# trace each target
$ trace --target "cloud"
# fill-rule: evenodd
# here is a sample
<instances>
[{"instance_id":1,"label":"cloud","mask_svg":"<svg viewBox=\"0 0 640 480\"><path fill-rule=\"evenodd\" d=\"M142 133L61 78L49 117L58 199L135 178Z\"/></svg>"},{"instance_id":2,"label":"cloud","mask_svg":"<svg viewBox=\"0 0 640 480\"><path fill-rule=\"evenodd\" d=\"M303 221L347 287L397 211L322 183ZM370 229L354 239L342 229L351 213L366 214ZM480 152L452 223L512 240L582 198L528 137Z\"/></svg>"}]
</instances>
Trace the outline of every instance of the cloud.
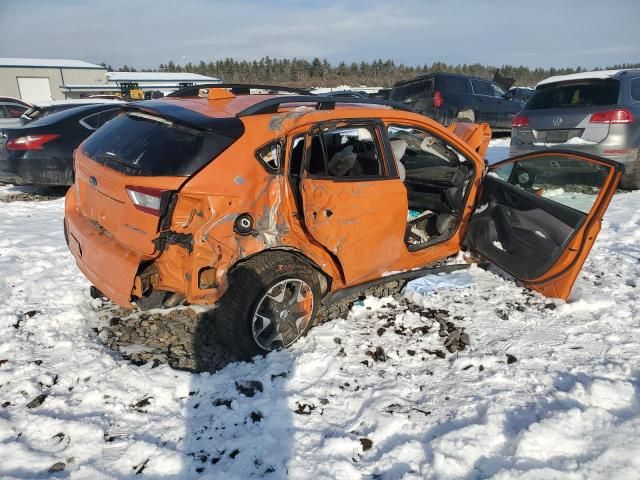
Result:
<instances>
[{"instance_id":1,"label":"cloud","mask_svg":"<svg viewBox=\"0 0 640 480\"><path fill-rule=\"evenodd\" d=\"M136 0L116 0L91 2L78 0L0 0L0 56L74 58L117 65L127 64L139 67L153 67L171 60L182 63L231 57L253 59L268 55L274 57L326 58L333 62L393 58L397 63L420 64L441 60L450 63L524 64L529 66L602 65L639 60L640 44L636 21L640 14L640 1L620 0L615 7L596 0L578 0L525 2L521 1L439 0L355 0L349 1L237 0L230 2L203 0Z\"/></svg>"}]
</instances>

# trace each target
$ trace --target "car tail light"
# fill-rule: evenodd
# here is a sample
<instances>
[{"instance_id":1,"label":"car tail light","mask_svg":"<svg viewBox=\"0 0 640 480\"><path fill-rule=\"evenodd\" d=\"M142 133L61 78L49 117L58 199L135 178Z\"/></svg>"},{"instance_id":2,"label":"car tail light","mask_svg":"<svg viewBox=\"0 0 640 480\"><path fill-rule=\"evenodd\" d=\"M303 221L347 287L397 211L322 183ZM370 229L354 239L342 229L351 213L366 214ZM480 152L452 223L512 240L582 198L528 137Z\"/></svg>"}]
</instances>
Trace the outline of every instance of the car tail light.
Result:
<instances>
[{"instance_id":1,"label":"car tail light","mask_svg":"<svg viewBox=\"0 0 640 480\"><path fill-rule=\"evenodd\" d=\"M518 114L512 118L512 126L513 128L520 127L525 127L529 126L529 117L525 115L519 114Z\"/></svg>"},{"instance_id":2,"label":"car tail light","mask_svg":"<svg viewBox=\"0 0 640 480\"><path fill-rule=\"evenodd\" d=\"M442 93L439 91L435 91L433 95L433 106L436 108L441 108L443 104L443 100Z\"/></svg>"},{"instance_id":3,"label":"car tail light","mask_svg":"<svg viewBox=\"0 0 640 480\"><path fill-rule=\"evenodd\" d=\"M162 201L164 192L166 191L153 188L137 186L126 186L127 193L135 208L141 211L157 216L161 216Z\"/></svg>"},{"instance_id":4,"label":"car tail light","mask_svg":"<svg viewBox=\"0 0 640 480\"><path fill-rule=\"evenodd\" d=\"M608 111L598 112L591 115L589 122L592 123L617 124L625 124L633 122L633 115L629 110L625 109L614 109Z\"/></svg>"},{"instance_id":5,"label":"car tail light","mask_svg":"<svg viewBox=\"0 0 640 480\"><path fill-rule=\"evenodd\" d=\"M42 150L44 144L53 140L60 136L56 134L39 134L37 135L30 135L14 138L7 141L5 146L7 150L13 151L24 150Z\"/></svg>"}]
</instances>

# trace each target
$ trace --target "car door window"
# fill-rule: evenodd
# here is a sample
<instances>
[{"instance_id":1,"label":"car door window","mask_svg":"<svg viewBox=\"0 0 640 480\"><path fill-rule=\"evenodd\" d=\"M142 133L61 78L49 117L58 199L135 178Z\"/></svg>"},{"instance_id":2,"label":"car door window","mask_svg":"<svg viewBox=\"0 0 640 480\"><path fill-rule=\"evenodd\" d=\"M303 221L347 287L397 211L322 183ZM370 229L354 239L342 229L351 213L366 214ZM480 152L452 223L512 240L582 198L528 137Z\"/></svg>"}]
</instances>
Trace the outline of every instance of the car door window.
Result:
<instances>
[{"instance_id":1,"label":"car door window","mask_svg":"<svg viewBox=\"0 0 640 480\"><path fill-rule=\"evenodd\" d=\"M338 178L349 178L353 179L373 177L381 177L384 173L381 153L374 127L370 126L355 125L338 128L325 128L314 134L311 139L308 160L308 172L310 176Z\"/></svg>"},{"instance_id":2,"label":"car door window","mask_svg":"<svg viewBox=\"0 0 640 480\"><path fill-rule=\"evenodd\" d=\"M639 101L640 103L640 77L632 80L631 85L631 96L634 101Z\"/></svg>"},{"instance_id":3,"label":"car door window","mask_svg":"<svg viewBox=\"0 0 640 480\"><path fill-rule=\"evenodd\" d=\"M0 105L0 118L9 118L4 106Z\"/></svg>"},{"instance_id":4,"label":"car door window","mask_svg":"<svg viewBox=\"0 0 640 480\"><path fill-rule=\"evenodd\" d=\"M600 164L571 159L571 158L548 155L547 157L508 163L493 170L491 174L531 194L551 200L584 213L589 213L597 199L601 189L608 176L609 168Z\"/></svg>"},{"instance_id":5,"label":"car door window","mask_svg":"<svg viewBox=\"0 0 640 480\"><path fill-rule=\"evenodd\" d=\"M465 161L464 157L444 141L423 130L410 126L390 125L387 130L389 140L393 148L400 141L403 148L406 143L402 157L398 159L405 167L407 171L426 167L445 166L457 167L461 163ZM399 149L395 147L396 152L404 149Z\"/></svg>"},{"instance_id":6,"label":"car door window","mask_svg":"<svg viewBox=\"0 0 640 480\"><path fill-rule=\"evenodd\" d=\"M100 113L90 115L81 119L79 122L82 126L89 130L96 130L100 125Z\"/></svg>"},{"instance_id":7,"label":"car door window","mask_svg":"<svg viewBox=\"0 0 640 480\"><path fill-rule=\"evenodd\" d=\"M491 83L492 92L494 97L498 98L502 98L504 97L506 93L501 87L494 83Z\"/></svg>"},{"instance_id":8,"label":"car door window","mask_svg":"<svg viewBox=\"0 0 640 480\"><path fill-rule=\"evenodd\" d=\"M100 112L99 122L99 126L103 125L107 122L112 119L120 113L120 109L114 109L112 110L108 110L101 113Z\"/></svg>"},{"instance_id":9,"label":"car door window","mask_svg":"<svg viewBox=\"0 0 640 480\"><path fill-rule=\"evenodd\" d=\"M7 105L6 107L7 113L9 118L20 118L22 115L26 110L26 109L27 108L16 105Z\"/></svg>"},{"instance_id":10,"label":"car door window","mask_svg":"<svg viewBox=\"0 0 640 480\"><path fill-rule=\"evenodd\" d=\"M440 80L444 91L459 93L467 93L467 79L462 77L445 77Z\"/></svg>"},{"instance_id":11,"label":"car door window","mask_svg":"<svg viewBox=\"0 0 640 480\"><path fill-rule=\"evenodd\" d=\"M472 80L472 84L475 95L481 95L493 97L494 93L491 83L487 81L479 80Z\"/></svg>"}]
</instances>

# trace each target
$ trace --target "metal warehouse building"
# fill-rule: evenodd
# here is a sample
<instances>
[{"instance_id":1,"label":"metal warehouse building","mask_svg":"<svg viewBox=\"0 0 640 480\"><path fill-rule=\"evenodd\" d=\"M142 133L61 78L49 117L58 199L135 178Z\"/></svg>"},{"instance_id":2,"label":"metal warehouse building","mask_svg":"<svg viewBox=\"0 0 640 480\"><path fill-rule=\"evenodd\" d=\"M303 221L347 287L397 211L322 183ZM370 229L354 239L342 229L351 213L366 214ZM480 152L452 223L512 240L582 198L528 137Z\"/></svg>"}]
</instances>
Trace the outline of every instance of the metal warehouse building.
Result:
<instances>
[{"instance_id":1,"label":"metal warehouse building","mask_svg":"<svg viewBox=\"0 0 640 480\"><path fill-rule=\"evenodd\" d=\"M62 87L67 84L80 84L101 85L107 83L105 67L77 60L57 59L7 58L0 58L0 96L7 96L19 98L29 102L33 102L49 100L62 100L66 97Z\"/></svg>"}]
</instances>

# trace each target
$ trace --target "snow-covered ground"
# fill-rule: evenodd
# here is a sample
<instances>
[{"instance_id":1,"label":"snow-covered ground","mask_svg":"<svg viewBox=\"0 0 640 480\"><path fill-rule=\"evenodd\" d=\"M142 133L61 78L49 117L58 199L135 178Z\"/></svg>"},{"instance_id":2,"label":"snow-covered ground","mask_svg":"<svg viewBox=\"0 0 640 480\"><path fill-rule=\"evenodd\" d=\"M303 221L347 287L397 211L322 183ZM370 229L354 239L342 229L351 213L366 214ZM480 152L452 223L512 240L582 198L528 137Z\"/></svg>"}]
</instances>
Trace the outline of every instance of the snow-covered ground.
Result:
<instances>
[{"instance_id":1,"label":"snow-covered ground","mask_svg":"<svg viewBox=\"0 0 640 480\"><path fill-rule=\"evenodd\" d=\"M500 274L474 267L464 272L468 285L441 289L426 296L408 291L409 301L368 298L345 318L315 328L289 351L275 353L251 363L231 363L217 373L194 374L151 364L136 366L102 344L93 328L100 328L99 301L90 300L86 282L67 251L62 232L63 200L0 202L0 478L182 478L420 479L424 478L621 479L640 478L640 192L616 194L604 219L603 229L568 302L553 301L524 290ZM450 355L438 334L438 317L465 328L472 342L468 349ZM496 158L501 147L494 143L490 153Z\"/></svg>"}]
</instances>

